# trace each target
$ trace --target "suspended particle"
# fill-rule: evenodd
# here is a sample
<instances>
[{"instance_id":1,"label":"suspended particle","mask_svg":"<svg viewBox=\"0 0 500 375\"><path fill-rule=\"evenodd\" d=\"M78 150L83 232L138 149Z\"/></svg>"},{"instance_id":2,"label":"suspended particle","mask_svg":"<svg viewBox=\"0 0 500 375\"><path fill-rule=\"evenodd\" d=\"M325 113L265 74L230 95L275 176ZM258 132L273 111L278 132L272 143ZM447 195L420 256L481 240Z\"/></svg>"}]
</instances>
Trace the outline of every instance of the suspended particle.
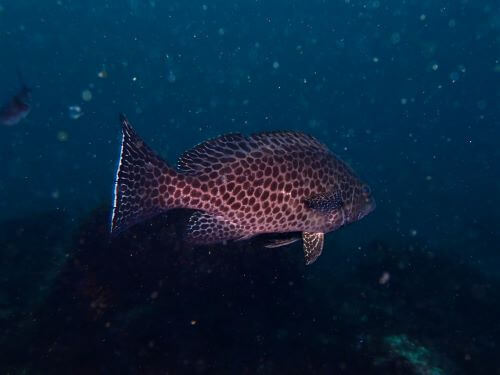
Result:
<instances>
[{"instance_id":1,"label":"suspended particle","mask_svg":"<svg viewBox=\"0 0 500 375\"><path fill-rule=\"evenodd\" d=\"M71 105L69 106L68 107L68 115L71 119L75 120L79 118L84 114L80 106L76 105Z\"/></svg>"},{"instance_id":2,"label":"suspended particle","mask_svg":"<svg viewBox=\"0 0 500 375\"><path fill-rule=\"evenodd\" d=\"M92 92L88 89L86 89L82 91L82 95L81 95L83 100L87 102L92 100Z\"/></svg>"},{"instance_id":3,"label":"suspended particle","mask_svg":"<svg viewBox=\"0 0 500 375\"><path fill-rule=\"evenodd\" d=\"M167 81L170 83L174 83L176 81L176 77L175 73L171 70L169 70L167 77Z\"/></svg>"},{"instance_id":4,"label":"suspended particle","mask_svg":"<svg viewBox=\"0 0 500 375\"><path fill-rule=\"evenodd\" d=\"M390 273L388 272L383 272L379 279L379 284L382 285L386 284L390 279Z\"/></svg>"},{"instance_id":5,"label":"suspended particle","mask_svg":"<svg viewBox=\"0 0 500 375\"><path fill-rule=\"evenodd\" d=\"M108 77L108 73L105 68L104 66L98 73L99 74L97 74L99 78L104 79Z\"/></svg>"},{"instance_id":6,"label":"suspended particle","mask_svg":"<svg viewBox=\"0 0 500 375\"><path fill-rule=\"evenodd\" d=\"M278 69L280 65L278 61L274 61L272 66L273 66L274 69Z\"/></svg>"},{"instance_id":7,"label":"suspended particle","mask_svg":"<svg viewBox=\"0 0 500 375\"><path fill-rule=\"evenodd\" d=\"M391 35L391 41L393 44L397 44L401 41L401 37L399 33L397 32L396 32Z\"/></svg>"},{"instance_id":8,"label":"suspended particle","mask_svg":"<svg viewBox=\"0 0 500 375\"><path fill-rule=\"evenodd\" d=\"M57 137L58 141L62 142L66 142L68 139L68 133L65 131L60 131L57 133Z\"/></svg>"}]
</instances>

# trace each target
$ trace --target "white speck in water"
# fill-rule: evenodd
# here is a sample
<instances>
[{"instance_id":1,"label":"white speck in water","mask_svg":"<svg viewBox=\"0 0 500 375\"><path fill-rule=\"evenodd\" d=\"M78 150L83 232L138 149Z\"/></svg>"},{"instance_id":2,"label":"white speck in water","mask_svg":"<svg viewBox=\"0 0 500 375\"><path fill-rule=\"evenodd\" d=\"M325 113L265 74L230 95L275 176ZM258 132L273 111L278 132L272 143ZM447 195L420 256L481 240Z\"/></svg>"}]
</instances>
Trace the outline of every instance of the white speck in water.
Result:
<instances>
[{"instance_id":1,"label":"white speck in water","mask_svg":"<svg viewBox=\"0 0 500 375\"><path fill-rule=\"evenodd\" d=\"M275 61L274 61L272 66L273 66L274 69L278 69L280 65L279 62Z\"/></svg>"},{"instance_id":2,"label":"white speck in water","mask_svg":"<svg viewBox=\"0 0 500 375\"><path fill-rule=\"evenodd\" d=\"M391 35L391 41L393 44L397 44L401 41L401 37L399 33L397 32L396 32Z\"/></svg>"},{"instance_id":3,"label":"white speck in water","mask_svg":"<svg viewBox=\"0 0 500 375\"><path fill-rule=\"evenodd\" d=\"M58 140L58 141L62 142L66 142L68 139L68 133L65 131L62 130L58 132L56 136Z\"/></svg>"},{"instance_id":4,"label":"white speck in water","mask_svg":"<svg viewBox=\"0 0 500 375\"><path fill-rule=\"evenodd\" d=\"M167 81L170 83L174 83L176 81L176 77L175 73L171 70L169 70L167 78Z\"/></svg>"},{"instance_id":5,"label":"white speck in water","mask_svg":"<svg viewBox=\"0 0 500 375\"><path fill-rule=\"evenodd\" d=\"M75 120L79 118L84 114L80 106L76 105L71 105L69 106L68 107L68 114L71 119Z\"/></svg>"},{"instance_id":6,"label":"white speck in water","mask_svg":"<svg viewBox=\"0 0 500 375\"><path fill-rule=\"evenodd\" d=\"M410 231L410 235L413 237L415 237L418 233L416 229L411 229Z\"/></svg>"},{"instance_id":7,"label":"white speck in water","mask_svg":"<svg viewBox=\"0 0 500 375\"><path fill-rule=\"evenodd\" d=\"M407 98L401 98L401 101L400 101L402 105L406 105L408 101Z\"/></svg>"},{"instance_id":8,"label":"white speck in water","mask_svg":"<svg viewBox=\"0 0 500 375\"><path fill-rule=\"evenodd\" d=\"M425 14L421 14L419 18L421 21L427 20L426 19L426 15Z\"/></svg>"},{"instance_id":9,"label":"white speck in water","mask_svg":"<svg viewBox=\"0 0 500 375\"><path fill-rule=\"evenodd\" d=\"M102 79L104 79L108 77L108 73L104 65L101 70L97 73L97 76Z\"/></svg>"},{"instance_id":10,"label":"white speck in water","mask_svg":"<svg viewBox=\"0 0 500 375\"><path fill-rule=\"evenodd\" d=\"M390 278L390 273L388 272L383 272L379 279L379 284L383 285L389 282Z\"/></svg>"},{"instance_id":11,"label":"white speck in water","mask_svg":"<svg viewBox=\"0 0 500 375\"><path fill-rule=\"evenodd\" d=\"M435 64L432 64L432 69L433 71L437 71L439 67L437 63L433 63Z\"/></svg>"},{"instance_id":12,"label":"white speck in water","mask_svg":"<svg viewBox=\"0 0 500 375\"><path fill-rule=\"evenodd\" d=\"M452 72L450 75L450 79L453 83L457 81L459 78L459 73L457 72Z\"/></svg>"},{"instance_id":13,"label":"white speck in water","mask_svg":"<svg viewBox=\"0 0 500 375\"><path fill-rule=\"evenodd\" d=\"M218 30L218 34L221 36L223 36L225 34L225 30L223 28L219 28Z\"/></svg>"},{"instance_id":14,"label":"white speck in water","mask_svg":"<svg viewBox=\"0 0 500 375\"><path fill-rule=\"evenodd\" d=\"M88 89L84 89L86 90L83 90L81 95L83 100L88 102L88 101L92 100L92 92Z\"/></svg>"},{"instance_id":15,"label":"white speck in water","mask_svg":"<svg viewBox=\"0 0 500 375\"><path fill-rule=\"evenodd\" d=\"M483 110L486 109L487 104L485 100L481 100L477 102L477 106L479 110Z\"/></svg>"},{"instance_id":16,"label":"white speck in water","mask_svg":"<svg viewBox=\"0 0 500 375\"><path fill-rule=\"evenodd\" d=\"M375 63L378 63L379 62L379 58L377 57L373 57L372 61Z\"/></svg>"}]
</instances>

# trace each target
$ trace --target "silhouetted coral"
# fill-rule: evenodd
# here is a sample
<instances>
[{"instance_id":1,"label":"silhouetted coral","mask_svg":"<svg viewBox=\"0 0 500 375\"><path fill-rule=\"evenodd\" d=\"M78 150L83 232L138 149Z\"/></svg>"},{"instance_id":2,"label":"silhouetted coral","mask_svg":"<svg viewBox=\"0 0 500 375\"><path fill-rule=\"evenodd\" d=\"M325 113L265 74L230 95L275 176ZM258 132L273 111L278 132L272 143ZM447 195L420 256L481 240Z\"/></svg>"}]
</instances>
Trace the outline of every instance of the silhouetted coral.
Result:
<instances>
[{"instance_id":1,"label":"silhouetted coral","mask_svg":"<svg viewBox=\"0 0 500 375\"><path fill-rule=\"evenodd\" d=\"M183 244L182 231L186 213L178 211L137 226L117 237L109 237L109 212L99 208L85 220L74 234L69 258L42 306L34 316L36 331L25 331L26 337L19 342L26 343L24 365L43 373L66 373L69 367L76 374L101 373L139 374L182 373L291 373L396 374L467 373L476 374L496 372L495 347L499 334L496 319L499 297L494 284L468 265L457 263L454 258L417 243L388 246L382 242L365 244L356 264L341 273L332 272L328 267L305 267L300 244L277 249L265 249L260 239L196 248Z\"/></svg>"}]
</instances>

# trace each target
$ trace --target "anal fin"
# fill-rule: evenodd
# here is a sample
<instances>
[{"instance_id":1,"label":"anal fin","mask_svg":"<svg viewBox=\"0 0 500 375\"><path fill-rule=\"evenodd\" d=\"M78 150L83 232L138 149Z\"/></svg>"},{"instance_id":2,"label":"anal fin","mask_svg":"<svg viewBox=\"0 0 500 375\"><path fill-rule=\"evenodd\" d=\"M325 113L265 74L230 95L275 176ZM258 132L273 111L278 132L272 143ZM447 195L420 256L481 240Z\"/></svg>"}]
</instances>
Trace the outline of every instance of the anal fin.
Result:
<instances>
[{"instance_id":1,"label":"anal fin","mask_svg":"<svg viewBox=\"0 0 500 375\"><path fill-rule=\"evenodd\" d=\"M302 234L304 254L305 256L306 265L309 265L316 261L317 258L321 255L324 243L324 233L319 232L315 233L309 232L303 232Z\"/></svg>"},{"instance_id":2,"label":"anal fin","mask_svg":"<svg viewBox=\"0 0 500 375\"><path fill-rule=\"evenodd\" d=\"M223 216L213 214L203 211L196 211L190 216L185 233L185 239L192 244L206 245L240 238L246 234L243 232L241 227Z\"/></svg>"}]
</instances>

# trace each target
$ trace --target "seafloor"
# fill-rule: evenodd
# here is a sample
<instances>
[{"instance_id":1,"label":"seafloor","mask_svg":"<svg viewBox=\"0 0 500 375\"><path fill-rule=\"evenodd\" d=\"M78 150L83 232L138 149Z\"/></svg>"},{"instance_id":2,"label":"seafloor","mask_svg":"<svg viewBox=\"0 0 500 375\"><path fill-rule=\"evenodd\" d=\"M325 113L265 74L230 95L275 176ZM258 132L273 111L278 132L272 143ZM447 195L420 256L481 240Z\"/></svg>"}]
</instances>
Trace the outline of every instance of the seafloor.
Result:
<instances>
[{"instance_id":1,"label":"seafloor","mask_svg":"<svg viewBox=\"0 0 500 375\"><path fill-rule=\"evenodd\" d=\"M181 243L182 211L137 226L119 237L110 238L108 232L109 213L104 208L95 210L77 226L57 211L0 224L0 245L4 250L0 266L3 288L0 296L1 374L177 374L181 373L256 374L500 374L498 313L500 309L499 282L480 273L469 263L458 262L451 249L434 249L416 242L385 243L381 241L364 244L362 252L343 248L344 253L352 251L351 261L327 265L328 259L319 259L316 266L305 267L300 244L278 249L264 249L259 239L205 248L190 248ZM335 248L335 238L328 245Z\"/></svg>"}]
</instances>

